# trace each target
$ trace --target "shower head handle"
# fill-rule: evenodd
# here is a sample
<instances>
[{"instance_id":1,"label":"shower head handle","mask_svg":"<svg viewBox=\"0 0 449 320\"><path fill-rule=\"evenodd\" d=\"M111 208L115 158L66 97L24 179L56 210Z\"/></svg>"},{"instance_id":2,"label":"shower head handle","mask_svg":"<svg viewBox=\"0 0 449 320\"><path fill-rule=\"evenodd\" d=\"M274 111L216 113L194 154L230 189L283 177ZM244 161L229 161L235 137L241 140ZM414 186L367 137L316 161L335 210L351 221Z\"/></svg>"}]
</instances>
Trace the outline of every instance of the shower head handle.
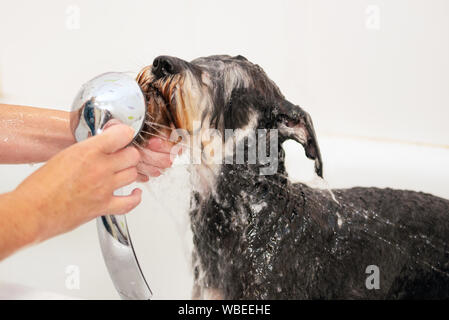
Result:
<instances>
[{"instance_id":1,"label":"shower head handle","mask_svg":"<svg viewBox=\"0 0 449 320\"><path fill-rule=\"evenodd\" d=\"M110 72L98 76L82 86L73 103L70 118L71 129L76 141L80 142L90 137L101 133L110 121L118 121L131 127L135 130L134 140L139 133L145 120L146 106L146 101L143 93L136 81L126 73ZM117 216L109 215L97 218L97 229L101 248L104 260L111 278L117 291L123 299L150 299L152 294L140 267L130 237L125 215Z\"/></svg>"}]
</instances>

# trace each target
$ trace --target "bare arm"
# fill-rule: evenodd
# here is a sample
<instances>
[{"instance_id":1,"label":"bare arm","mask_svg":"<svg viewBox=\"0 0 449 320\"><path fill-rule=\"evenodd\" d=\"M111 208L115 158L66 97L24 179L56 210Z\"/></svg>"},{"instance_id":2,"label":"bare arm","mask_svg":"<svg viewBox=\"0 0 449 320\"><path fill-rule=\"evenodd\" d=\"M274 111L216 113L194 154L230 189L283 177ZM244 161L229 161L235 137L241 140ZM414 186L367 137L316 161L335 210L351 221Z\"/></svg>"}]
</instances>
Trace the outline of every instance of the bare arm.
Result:
<instances>
[{"instance_id":1,"label":"bare arm","mask_svg":"<svg viewBox=\"0 0 449 320\"><path fill-rule=\"evenodd\" d=\"M70 112L48 109L23 106L0 104L0 164L12 164L45 162L62 150L75 143L75 141L70 129ZM172 163L170 152L173 144L158 138L151 138L145 148L139 149L142 157L142 160L138 167L139 175L139 181L148 181L149 176L155 177L160 175L163 169L170 167Z\"/></svg>"},{"instance_id":2,"label":"bare arm","mask_svg":"<svg viewBox=\"0 0 449 320\"><path fill-rule=\"evenodd\" d=\"M138 150L132 147L126 147L134 137L132 130L122 125L113 126L99 136L92 137L75 145L70 129L68 112L37 108L6 105L0 104L0 163L23 163L48 161L45 165L36 171L13 191L0 196L0 260L25 246L43 241L51 237L68 231L102 214L118 214L128 212L140 202L141 191L136 189L128 196L114 196L113 191L137 180L148 181L148 176L157 176L165 168L171 166L171 143L158 139L150 139L147 146Z\"/></svg>"},{"instance_id":3,"label":"bare arm","mask_svg":"<svg viewBox=\"0 0 449 320\"><path fill-rule=\"evenodd\" d=\"M69 119L69 112L48 109L20 106L0 104L0 163L9 163L9 164L41 162L46 161L61 150L69 146L75 142L70 130Z\"/></svg>"},{"instance_id":4,"label":"bare arm","mask_svg":"<svg viewBox=\"0 0 449 320\"><path fill-rule=\"evenodd\" d=\"M26 207L30 204L18 198L15 194L15 191L10 193L2 194L0 196L0 219L4 222L0 224L0 261L19 249L38 242L38 236L39 232L38 227L38 223L36 213L36 209Z\"/></svg>"},{"instance_id":5,"label":"bare arm","mask_svg":"<svg viewBox=\"0 0 449 320\"><path fill-rule=\"evenodd\" d=\"M108 214L122 214L128 212L138 205L141 199L141 193L140 189L134 189L130 195L120 196L115 196L113 192L117 189L130 184L136 180L138 175L137 166L140 160L140 153L133 147L126 147L132 139L134 131L125 125L117 125L108 129L102 134L73 145L60 152L25 180L13 191L0 196L0 260L8 256L19 249L31 244L41 242L54 236L67 232L99 215Z\"/></svg>"}]
</instances>

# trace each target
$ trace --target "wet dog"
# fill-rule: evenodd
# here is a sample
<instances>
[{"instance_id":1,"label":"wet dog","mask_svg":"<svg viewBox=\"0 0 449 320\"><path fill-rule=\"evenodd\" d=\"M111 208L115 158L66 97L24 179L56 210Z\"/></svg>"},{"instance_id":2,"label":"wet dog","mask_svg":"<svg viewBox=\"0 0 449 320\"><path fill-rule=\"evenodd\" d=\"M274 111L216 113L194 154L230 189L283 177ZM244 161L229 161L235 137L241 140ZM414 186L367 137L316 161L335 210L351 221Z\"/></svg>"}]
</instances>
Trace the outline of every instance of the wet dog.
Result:
<instances>
[{"instance_id":1,"label":"wet dog","mask_svg":"<svg viewBox=\"0 0 449 320\"><path fill-rule=\"evenodd\" d=\"M311 118L302 108L287 101L273 81L269 79L262 69L241 56L214 56L196 59L191 62L168 56L160 56L154 60L153 65L143 69L137 79L149 102L148 120L140 135L140 143L144 143L152 135L170 135L173 129L183 129L182 135L200 135L201 162L192 166L195 192L192 196L191 222L194 239L193 263L195 280L194 298L252 299L372 299L449 298L449 201L424 193L398 190L371 188L359 188L328 190L315 189L301 183L294 184L289 181L284 165L283 140L292 139L303 145L307 157L314 160L316 173L321 177L323 168L320 152ZM250 158L251 148L276 154L275 171L264 172L268 162ZM202 133L211 128L221 133L218 139L204 139ZM265 132L260 139L248 139L257 130ZM244 150L244 157L237 161L236 150ZM225 139L226 128L234 130L230 139ZM231 155L223 156L225 150L232 150ZM218 156L222 161L211 161Z\"/></svg>"}]
</instances>

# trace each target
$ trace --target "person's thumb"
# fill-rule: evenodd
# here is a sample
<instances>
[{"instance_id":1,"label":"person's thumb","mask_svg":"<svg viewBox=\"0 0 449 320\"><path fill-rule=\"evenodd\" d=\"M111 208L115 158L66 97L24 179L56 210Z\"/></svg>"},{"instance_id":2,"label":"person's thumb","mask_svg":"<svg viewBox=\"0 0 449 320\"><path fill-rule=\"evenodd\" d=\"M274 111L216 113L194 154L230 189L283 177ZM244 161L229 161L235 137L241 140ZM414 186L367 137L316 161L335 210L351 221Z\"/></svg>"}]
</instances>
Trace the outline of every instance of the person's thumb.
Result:
<instances>
[{"instance_id":1,"label":"person's thumb","mask_svg":"<svg viewBox=\"0 0 449 320\"><path fill-rule=\"evenodd\" d=\"M113 153L125 147L130 144L133 138L134 134L134 130L130 127L123 124L116 124L106 128L101 134L92 138L91 143L95 143L101 151L108 154Z\"/></svg>"}]
</instances>

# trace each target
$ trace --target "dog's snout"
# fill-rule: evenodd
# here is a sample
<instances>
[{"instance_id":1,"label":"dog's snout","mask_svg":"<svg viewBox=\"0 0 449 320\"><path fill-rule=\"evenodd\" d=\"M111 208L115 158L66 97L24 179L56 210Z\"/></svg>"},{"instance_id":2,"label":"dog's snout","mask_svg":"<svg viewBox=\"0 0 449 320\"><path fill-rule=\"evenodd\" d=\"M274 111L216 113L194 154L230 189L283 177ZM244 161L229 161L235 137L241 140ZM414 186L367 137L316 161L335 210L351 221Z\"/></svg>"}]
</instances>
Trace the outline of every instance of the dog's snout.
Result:
<instances>
[{"instance_id":1,"label":"dog's snout","mask_svg":"<svg viewBox=\"0 0 449 320\"><path fill-rule=\"evenodd\" d=\"M160 56L156 58L155 58L153 62L153 72L156 76L161 77L169 75L172 75L180 72L182 68L182 60L174 57L166 56Z\"/></svg>"}]
</instances>

